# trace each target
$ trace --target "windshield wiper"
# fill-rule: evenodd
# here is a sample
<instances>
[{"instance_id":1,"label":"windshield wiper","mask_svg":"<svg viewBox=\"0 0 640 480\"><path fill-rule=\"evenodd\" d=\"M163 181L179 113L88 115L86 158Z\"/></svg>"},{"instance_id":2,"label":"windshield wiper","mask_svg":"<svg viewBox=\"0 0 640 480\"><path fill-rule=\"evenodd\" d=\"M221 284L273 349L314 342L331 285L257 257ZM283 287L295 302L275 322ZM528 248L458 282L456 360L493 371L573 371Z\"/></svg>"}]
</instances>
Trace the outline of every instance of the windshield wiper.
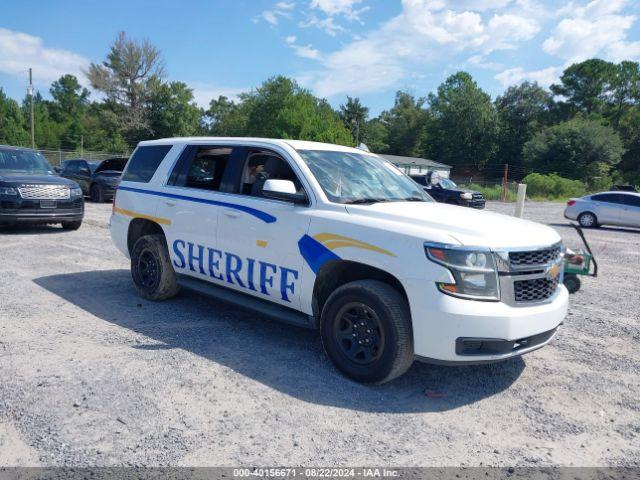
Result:
<instances>
[{"instance_id":1,"label":"windshield wiper","mask_svg":"<svg viewBox=\"0 0 640 480\"><path fill-rule=\"evenodd\" d=\"M410 197L403 199L404 201L415 202L424 202L428 201L423 197L414 196Z\"/></svg>"},{"instance_id":2,"label":"windshield wiper","mask_svg":"<svg viewBox=\"0 0 640 480\"><path fill-rule=\"evenodd\" d=\"M385 198L360 198L358 199L348 200L343 203L348 204L369 204L386 202L390 201L389 199Z\"/></svg>"}]
</instances>

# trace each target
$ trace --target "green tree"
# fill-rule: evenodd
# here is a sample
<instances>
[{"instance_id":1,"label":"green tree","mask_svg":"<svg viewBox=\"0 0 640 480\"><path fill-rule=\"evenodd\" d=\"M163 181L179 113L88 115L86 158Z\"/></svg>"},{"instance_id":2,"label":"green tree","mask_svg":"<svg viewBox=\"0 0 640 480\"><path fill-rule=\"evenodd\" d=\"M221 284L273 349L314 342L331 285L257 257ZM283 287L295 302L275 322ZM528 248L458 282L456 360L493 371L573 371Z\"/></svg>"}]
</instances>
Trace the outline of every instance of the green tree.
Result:
<instances>
[{"instance_id":1,"label":"green tree","mask_svg":"<svg viewBox=\"0 0 640 480\"><path fill-rule=\"evenodd\" d=\"M92 63L86 72L88 78L93 88L103 93L108 100L108 104L122 106L124 114L121 118L121 123L123 131L130 141L134 142L149 134L150 130L148 115L148 104L160 86L165 73L161 51L152 45L146 39L140 42L132 40L122 31L111 47L106 59L102 64Z\"/></svg>"},{"instance_id":2,"label":"green tree","mask_svg":"<svg viewBox=\"0 0 640 480\"><path fill-rule=\"evenodd\" d=\"M522 149L524 145L534 134L550 123L553 100L550 94L536 83L524 82L517 86L511 86L500 96L496 99L495 104L500 124L498 139L498 148L497 159L499 164L522 165Z\"/></svg>"},{"instance_id":3,"label":"green tree","mask_svg":"<svg viewBox=\"0 0 640 480\"><path fill-rule=\"evenodd\" d=\"M25 118L19 104L14 100L6 96L2 88L0 88L0 144L19 146L30 146L30 136L29 132L26 128Z\"/></svg>"},{"instance_id":4,"label":"green tree","mask_svg":"<svg viewBox=\"0 0 640 480\"><path fill-rule=\"evenodd\" d=\"M615 66L615 71L611 83L611 95L608 96L609 106L609 110L608 115L611 119L613 126L618 128L621 119L629 108L640 103L640 65L638 62L624 61Z\"/></svg>"},{"instance_id":5,"label":"green tree","mask_svg":"<svg viewBox=\"0 0 640 480\"><path fill-rule=\"evenodd\" d=\"M422 152L422 146L425 136L425 128L427 121L428 115L424 108L425 98L416 98L407 92L397 91L394 106L388 111L382 112L379 118L387 133L385 142L388 146L388 153L397 155L412 156L419 156Z\"/></svg>"},{"instance_id":6,"label":"green tree","mask_svg":"<svg viewBox=\"0 0 640 480\"><path fill-rule=\"evenodd\" d=\"M326 101L315 97L309 91L302 88L294 81L285 77L279 76L268 80L254 91L240 95L242 115L246 117L245 135L250 136L300 139L327 142L348 145L352 144L352 137L337 114Z\"/></svg>"},{"instance_id":7,"label":"green tree","mask_svg":"<svg viewBox=\"0 0 640 480\"><path fill-rule=\"evenodd\" d=\"M579 179L592 186L606 185L613 167L619 163L624 152L624 148L620 137L611 127L605 126L597 121L577 117L572 120L548 127L535 135L532 139L525 144L523 151L525 163L540 173L556 173L566 178Z\"/></svg>"},{"instance_id":8,"label":"green tree","mask_svg":"<svg viewBox=\"0 0 640 480\"><path fill-rule=\"evenodd\" d=\"M368 107L361 104L359 98L354 98L347 96L347 103L340 106L340 116L346 127L350 130L355 145L357 145L361 142L362 136L361 135L368 117L369 111Z\"/></svg>"},{"instance_id":9,"label":"green tree","mask_svg":"<svg viewBox=\"0 0 640 480\"><path fill-rule=\"evenodd\" d=\"M436 95L430 93L429 98L430 111L432 118L427 139L426 153L436 160L452 165L467 165L471 164L480 169L493 160L497 151L498 118L493 104L489 95L481 90L469 74L465 72L459 72L447 78L445 82L439 86Z\"/></svg>"},{"instance_id":10,"label":"green tree","mask_svg":"<svg viewBox=\"0 0 640 480\"><path fill-rule=\"evenodd\" d=\"M149 102L149 124L152 136L156 138L162 138L178 136L192 136L200 133L200 121L201 113L199 107L195 104L192 90L184 82L172 82L168 84L161 84L153 93Z\"/></svg>"},{"instance_id":11,"label":"green tree","mask_svg":"<svg viewBox=\"0 0 640 480\"><path fill-rule=\"evenodd\" d=\"M569 115L573 116L574 112L593 113L602 113L606 105L608 94L615 77L616 69L615 64L599 59L590 59L570 66L565 70L560 78L560 84L551 85L551 91L555 94L566 98L565 102L569 107Z\"/></svg>"},{"instance_id":12,"label":"green tree","mask_svg":"<svg viewBox=\"0 0 640 480\"><path fill-rule=\"evenodd\" d=\"M622 116L619 123L619 131L626 151L619 166L626 181L634 184L640 186L640 105L636 105L626 110Z\"/></svg>"},{"instance_id":13,"label":"green tree","mask_svg":"<svg viewBox=\"0 0 640 480\"><path fill-rule=\"evenodd\" d=\"M386 126L380 119L376 118L371 120L370 120L364 124L361 134L362 138L361 141L369 148L371 152L380 153L388 153L389 149L389 146L387 142L388 136L388 131Z\"/></svg>"},{"instance_id":14,"label":"green tree","mask_svg":"<svg viewBox=\"0 0 640 480\"><path fill-rule=\"evenodd\" d=\"M50 92L53 98L53 105L52 114L57 121L64 121L76 118L82 115L88 102L89 92L86 88L82 87L75 76L67 74L61 77L51 85Z\"/></svg>"},{"instance_id":15,"label":"green tree","mask_svg":"<svg viewBox=\"0 0 640 480\"><path fill-rule=\"evenodd\" d=\"M210 101L209 107L204 113L202 121L202 128L208 133L215 136L244 136L247 130L246 125L248 120L247 115L247 109L243 108L235 102L222 95L217 98Z\"/></svg>"}]
</instances>

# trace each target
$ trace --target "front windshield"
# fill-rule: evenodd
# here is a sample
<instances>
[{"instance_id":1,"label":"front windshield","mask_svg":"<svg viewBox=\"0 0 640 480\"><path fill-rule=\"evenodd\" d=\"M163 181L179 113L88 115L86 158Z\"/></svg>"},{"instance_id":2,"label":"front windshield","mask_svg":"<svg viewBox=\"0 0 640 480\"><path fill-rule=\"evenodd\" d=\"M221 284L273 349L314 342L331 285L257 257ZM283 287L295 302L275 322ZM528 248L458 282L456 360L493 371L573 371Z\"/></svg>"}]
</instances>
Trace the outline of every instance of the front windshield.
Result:
<instances>
[{"instance_id":1,"label":"front windshield","mask_svg":"<svg viewBox=\"0 0 640 480\"><path fill-rule=\"evenodd\" d=\"M456 189L457 187L456 183L451 180L447 178L441 178L439 183L440 183L443 188L448 189Z\"/></svg>"},{"instance_id":2,"label":"front windshield","mask_svg":"<svg viewBox=\"0 0 640 480\"><path fill-rule=\"evenodd\" d=\"M330 201L341 203L370 203L396 201L433 201L422 188L391 163L377 156L373 155L339 151L327 151L301 150L300 154L320 185Z\"/></svg>"},{"instance_id":3,"label":"front windshield","mask_svg":"<svg viewBox=\"0 0 640 480\"><path fill-rule=\"evenodd\" d=\"M26 150L12 149L0 149L0 174L16 173L37 174L54 174L53 169L44 157L40 153Z\"/></svg>"}]
</instances>

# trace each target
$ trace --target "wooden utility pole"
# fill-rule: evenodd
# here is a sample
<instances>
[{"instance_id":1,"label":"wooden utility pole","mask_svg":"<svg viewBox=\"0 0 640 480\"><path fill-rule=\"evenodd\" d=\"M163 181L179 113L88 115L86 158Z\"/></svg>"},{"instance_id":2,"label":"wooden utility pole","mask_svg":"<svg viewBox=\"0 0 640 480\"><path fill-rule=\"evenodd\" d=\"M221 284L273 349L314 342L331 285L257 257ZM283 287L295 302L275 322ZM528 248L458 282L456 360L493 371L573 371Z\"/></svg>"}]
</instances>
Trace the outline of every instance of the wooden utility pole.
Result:
<instances>
[{"instance_id":1,"label":"wooden utility pole","mask_svg":"<svg viewBox=\"0 0 640 480\"><path fill-rule=\"evenodd\" d=\"M30 106L30 114L31 136L31 144L32 148L35 148L35 135L34 112L34 96L32 78L32 68L29 68L29 84Z\"/></svg>"},{"instance_id":2,"label":"wooden utility pole","mask_svg":"<svg viewBox=\"0 0 640 480\"><path fill-rule=\"evenodd\" d=\"M507 198L507 194L508 174L508 164L504 164L504 169L503 188L502 201L505 202Z\"/></svg>"}]
</instances>

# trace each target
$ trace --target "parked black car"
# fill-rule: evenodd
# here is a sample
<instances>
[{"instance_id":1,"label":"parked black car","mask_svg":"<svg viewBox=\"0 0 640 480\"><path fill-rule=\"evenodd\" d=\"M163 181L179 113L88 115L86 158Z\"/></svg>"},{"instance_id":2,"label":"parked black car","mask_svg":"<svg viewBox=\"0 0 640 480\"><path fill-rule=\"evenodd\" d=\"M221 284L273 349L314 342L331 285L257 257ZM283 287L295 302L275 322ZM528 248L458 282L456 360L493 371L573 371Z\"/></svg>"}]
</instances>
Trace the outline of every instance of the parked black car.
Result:
<instances>
[{"instance_id":1,"label":"parked black car","mask_svg":"<svg viewBox=\"0 0 640 480\"><path fill-rule=\"evenodd\" d=\"M82 189L84 195L89 196L93 202L101 203L112 199L114 195L122 173L128 158L112 158L102 161L88 161L84 159L76 159L64 161L60 168L60 175L75 181L79 184Z\"/></svg>"},{"instance_id":2,"label":"parked black car","mask_svg":"<svg viewBox=\"0 0 640 480\"><path fill-rule=\"evenodd\" d=\"M0 146L0 224L7 225L22 223L42 224L53 223L61 223L64 229L73 230L80 228L84 214L83 192L77 183L56 175L53 168L40 153L29 149L5 146Z\"/></svg>"},{"instance_id":3,"label":"parked black car","mask_svg":"<svg viewBox=\"0 0 640 480\"><path fill-rule=\"evenodd\" d=\"M435 172L430 171L425 175L410 175L412 179L422 186L428 194L438 202L469 207L479 209L484 209L486 203L482 193L458 187L455 182L447 178L442 177Z\"/></svg>"}]
</instances>

